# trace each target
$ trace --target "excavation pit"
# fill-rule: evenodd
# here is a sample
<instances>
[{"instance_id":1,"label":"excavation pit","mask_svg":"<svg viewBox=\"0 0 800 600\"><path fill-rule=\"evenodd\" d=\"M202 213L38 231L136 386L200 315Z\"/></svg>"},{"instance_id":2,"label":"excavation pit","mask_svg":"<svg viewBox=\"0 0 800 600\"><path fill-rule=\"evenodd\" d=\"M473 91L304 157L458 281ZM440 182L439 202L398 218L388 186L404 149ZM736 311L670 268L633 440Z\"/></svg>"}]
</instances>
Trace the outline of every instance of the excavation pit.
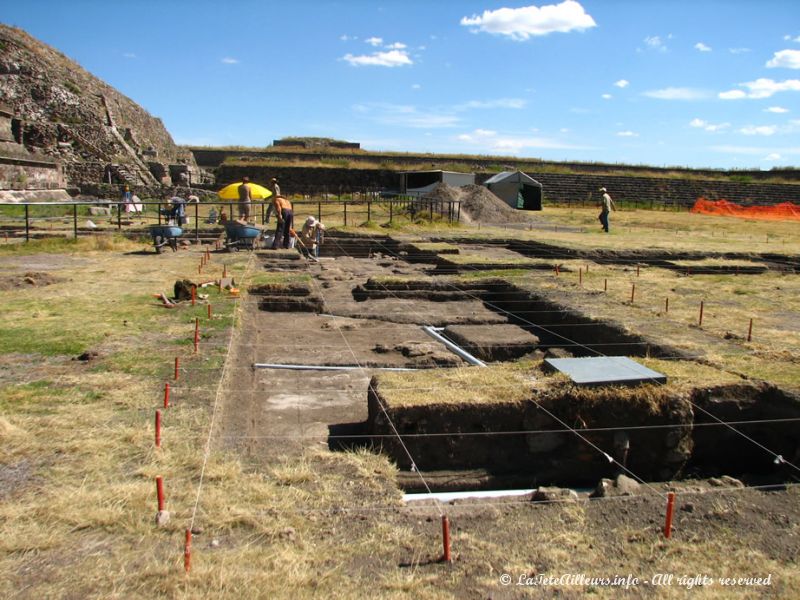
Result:
<instances>
[{"instance_id":1,"label":"excavation pit","mask_svg":"<svg viewBox=\"0 0 800 600\"><path fill-rule=\"evenodd\" d=\"M323 311L324 303L321 297L312 291L310 287L305 285L272 283L251 286L247 291L258 298L258 306L260 310L275 312L313 312L318 313Z\"/></svg>"},{"instance_id":2,"label":"excavation pit","mask_svg":"<svg viewBox=\"0 0 800 600\"><path fill-rule=\"evenodd\" d=\"M374 448L388 455L402 469L397 481L407 491L450 491L476 489L529 488L544 485L594 487L603 478L613 478L621 473L632 473L646 481L662 481L691 476L727 475L771 482L787 480L785 467L719 420L736 421L760 418L800 419L800 398L774 388L737 382L735 378L699 365L691 367L698 377L715 383L710 387L698 387L684 378L665 384L645 384L635 387L606 386L577 388L562 375L544 372L541 362L520 363L464 368L436 372L384 373L374 376L370 385L366 429ZM792 461L800 450L800 434L794 421L784 421L781 426L749 425L749 437ZM662 361L656 361L665 372L671 368Z\"/></svg>"},{"instance_id":3,"label":"excavation pit","mask_svg":"<svg viewBox=\"0 0 800 600\"><path fill-rule=\"evenodd\" d=\"M536 350L540 339L518 325L508 324L484 325L451 325L445 328L443 334L449 339L477 358L484 361L504 361L517 359Z\"/></svg>"}]
</instances>

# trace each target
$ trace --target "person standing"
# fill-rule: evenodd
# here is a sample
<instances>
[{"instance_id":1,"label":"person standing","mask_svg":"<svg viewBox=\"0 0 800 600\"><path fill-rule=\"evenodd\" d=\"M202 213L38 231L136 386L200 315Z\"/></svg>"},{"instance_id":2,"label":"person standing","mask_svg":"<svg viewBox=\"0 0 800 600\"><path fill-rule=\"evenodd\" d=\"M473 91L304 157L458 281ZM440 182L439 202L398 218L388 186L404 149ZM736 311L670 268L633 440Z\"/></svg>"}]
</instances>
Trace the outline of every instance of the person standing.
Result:
<instances>
[{"instance_id":1,"label":"person standing","mask_svg":"<svg viewBox=\"0 0 800 600\"><path fill-rule=\"evenodd\" d=\"M130 189L129 185L125 185L123 191L122 198L123 208L125 213L129 213L133 210L132 203L133 205L132 199L133 195Z\"/></svg>"},{"instance_id":2,"label":"person standing","mask_svg":"<svg viewBox=\"0 0 800 600\"><path fill-rule=\"evenodd\" d=\"M282 194L280 188L277 178L271 178L267 187L272 193L273 200ZM273 202L268 207L266 213L265 219L265 223L269 223L272 212L275 210Z\"/></svg>"},{"instance_id":3,"label":"person standing","mask_svg":"<svg viewBox=\"0 0 800 600\"><path fill-rule=\"evenodd\" d=\"M609 232L609 215L612 210L616 210L616 206L612 198L607 192L606 188L602 187L599 191L603 193L601 200L601 212L599 216L599 219L605 232Z\"/></svg>"},{"instance_id":4,"label":"person standing","mask_svg":"<svg viewBox=\"0 0 800 600\"><path fill-rule=\"evenodd\" d=\"M282 247L286 249L290 248L291 233L293 225L293 211L291 202L287 199L281 196L276 196L273 203L277 219L277 224L272 249L277 249L280 237L282 237Z\"/></svg>"},{"instance_id":5,"label":"person standing","mask_svg":"<svg viewBox=\"0 0 800 600\"><path fill-rule=\"evenodd\" d=\"M250 218L252 202L251 191L249 183L249 177L246 176L242 178L242 183L237 187L239 199L238 209L239 211L239 219L248 222Z\"/></svg>"}]
</instances>

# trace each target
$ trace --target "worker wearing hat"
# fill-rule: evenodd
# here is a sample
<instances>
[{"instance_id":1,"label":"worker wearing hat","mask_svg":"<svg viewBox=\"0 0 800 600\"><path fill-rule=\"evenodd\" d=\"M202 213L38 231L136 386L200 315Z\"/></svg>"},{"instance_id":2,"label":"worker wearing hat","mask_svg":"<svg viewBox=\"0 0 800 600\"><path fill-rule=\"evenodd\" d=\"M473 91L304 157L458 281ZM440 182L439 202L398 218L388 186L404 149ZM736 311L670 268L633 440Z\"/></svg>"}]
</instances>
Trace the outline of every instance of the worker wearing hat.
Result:
<instances>
[{"instance_id":1,"label":"worker wearing hat","mask_svg":"<svg viewBox=\"0 0 800 600\"><path fill-rule=\"evenodd\" d=\"M601 187L599 191L603 194L601 198L601 211L599 217L602 227L605 232L609 232L609 215L612 210L616 210L616 206L612 198L607 192L606 187Z\"/></svg>"},{"instance_id":2,"label":"worker wearing hat","mask_svg":"<svg viewBox=\"0 0 800 600\"><path fill-rule=\"evenodd\" d=\"M308 252L314 256L318 256L318 248L323 240L323 233L326 229L324 225L312 216L309 216L305 221L299 237L301 244Z\"/></svg>"},{"instance_id":3,"label":"worker wearing hat","mask_svg":"<svg viewBox=\"0 0 800 600\"><path fill-rule=\"evenodd\" d=\"M281 195L280 187L277 179L273 177L269 181L267 187L272 193L273 199ZM272 203L268 206L265 217L265 223L269 223L270 218L275 209Z\"/></svg>"}]
</instances>

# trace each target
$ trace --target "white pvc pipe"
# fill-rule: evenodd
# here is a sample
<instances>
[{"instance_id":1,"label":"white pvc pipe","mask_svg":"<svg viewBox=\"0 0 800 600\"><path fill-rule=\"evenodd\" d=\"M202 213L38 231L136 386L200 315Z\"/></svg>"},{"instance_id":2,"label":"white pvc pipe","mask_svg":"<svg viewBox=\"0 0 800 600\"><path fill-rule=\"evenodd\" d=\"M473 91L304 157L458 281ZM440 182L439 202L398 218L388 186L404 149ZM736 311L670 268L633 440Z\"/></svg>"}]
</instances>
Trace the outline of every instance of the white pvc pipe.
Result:
<instances>
[{"instance_id":1,"label":"white pvc pipe","mask_svg":"<svg viewBox=\"0 0 800 600\"><path fill-rule=\"evenodd\" d=\"M445 492L419 493L408 493L403 495L403 502L410 502L430 500L434 499L443 502L447 502L458 499L471 498L492 498L518 496L528 495L533 493L534 489L518 489L514 490L477 490L467 491Z\"/></svg>"},{"instance_id":2,"label":"white pvc pipe","mask_svg":"<svg viewBox=\"0 0 800 600\"><path fill-rule=\"evenodd\" d=\"M267 363L254 363L253 368L260 369L274 369L297 370L321 370L338 371L362 369L367 370L407 371L413 371L418 369L395 367L377 367L350 365L325 366L321 365L288 364Z\"/></svg>"},{"instance_id":3,"label":"white pvc pipe","mask_svg":"<svg viewBox=\"0 0 800 600\"><path fill-rule=\"evenodd\" d=\"M472 365L482 367L486 367L486 364L458 346L438 333L434 327L430 326L422 326L423 330L430 336L444 344L448 349L456 354Z\"/></svg>"}]
</instances>

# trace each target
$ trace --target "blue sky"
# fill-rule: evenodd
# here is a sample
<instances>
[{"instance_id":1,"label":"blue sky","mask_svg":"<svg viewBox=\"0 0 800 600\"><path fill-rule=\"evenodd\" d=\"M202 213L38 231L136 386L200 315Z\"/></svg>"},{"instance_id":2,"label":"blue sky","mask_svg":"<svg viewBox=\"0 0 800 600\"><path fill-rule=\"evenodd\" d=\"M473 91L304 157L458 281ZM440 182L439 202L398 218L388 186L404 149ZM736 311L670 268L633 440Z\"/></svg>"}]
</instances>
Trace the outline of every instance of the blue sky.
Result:
<instances>
[{"instance_id":1,"label":"blue sky","mask_svg":"<svg viewBox=\"0 0 800 600\"><path fill-rule=\"evenodd\" d=\"M658 1L650 0L446 1L284 1L70 0L0 0L2 22L20 27L69 56L162 119L178 144L263 146L286 135L325 136L357 141L370 150L499 154L549 159L728 168L766 168L800 164L800 3L796 0Z\"/></svg>"}]
</instances>

